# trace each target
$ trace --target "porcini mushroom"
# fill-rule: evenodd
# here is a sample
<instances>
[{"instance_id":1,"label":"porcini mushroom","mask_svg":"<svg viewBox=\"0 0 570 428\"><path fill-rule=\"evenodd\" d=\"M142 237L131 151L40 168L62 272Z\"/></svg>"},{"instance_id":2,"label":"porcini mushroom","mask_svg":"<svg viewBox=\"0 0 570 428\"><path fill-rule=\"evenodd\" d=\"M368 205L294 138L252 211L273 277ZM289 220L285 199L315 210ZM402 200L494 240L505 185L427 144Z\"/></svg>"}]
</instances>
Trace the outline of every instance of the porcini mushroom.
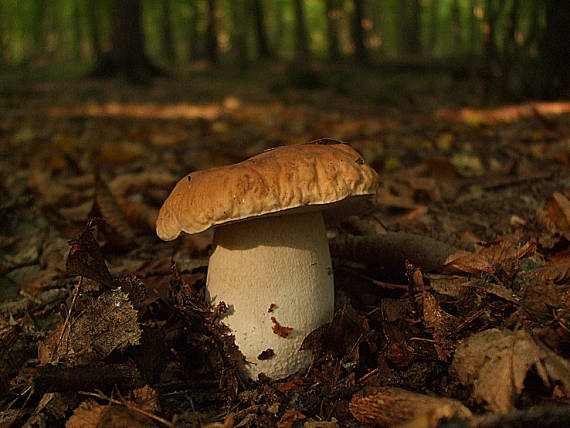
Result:
<instances>
[{"instance_id":1,"label":"porcini mushroom","mask_svg":"<svg viewBox=\"0 0 570 428\"><path fill-rule=\"evenodd\" d=\"M261 372L272 378L286 377L308 366L311 358L310 351L299 351L301 343L310 332L332 319L334 307L334 292L331 262L322 211L327 210L341 211L374 194L378 185L378 176L349 145L332 140L320 140L314 143L279 147L262 153L237 164L194 172L180 180L162 206L157 221L157 235L164 240L173 240L183 231L193 235L215 226L213 251L210 257L207 278L207 292L213 302L224 301L230 309L223 321L231 330L237 345L246 358L245 373L254 378Z\"/></svg>"}]
</instances>

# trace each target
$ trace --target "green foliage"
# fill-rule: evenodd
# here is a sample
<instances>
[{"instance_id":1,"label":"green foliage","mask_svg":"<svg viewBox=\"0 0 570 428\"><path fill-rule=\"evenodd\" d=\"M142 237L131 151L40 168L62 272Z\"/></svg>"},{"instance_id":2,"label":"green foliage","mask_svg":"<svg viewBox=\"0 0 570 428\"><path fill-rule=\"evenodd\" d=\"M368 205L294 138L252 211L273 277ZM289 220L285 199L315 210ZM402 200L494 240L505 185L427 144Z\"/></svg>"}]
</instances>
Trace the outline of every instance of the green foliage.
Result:
<instances>
[{"instance_id":1,"label":"green foliage","mask_svg":"<svg viewBox=\"0 0 570 428\"><path fill-rule=\"evenodd\" d=\"M48 64L78 62L83 64L97 61L96 43L104 51L109 49L112 3L119 0L2 0L0 10L0 45L2 52L0 63L33 67L44 67ZM422 0L420 4L421 57L463 57L470 54L482 54L487 28L485 12L486 0ZM405 58L398 41L411 30L401 25L410 25L410 19L401 16L407 9L402 7L402 1L408 7L412 0L363 0L364 12L363 25L367 48L373 61ZM177 64L188 62L193 43L196 52L204 52L207 0L169 0L169 16L172 47ZM295 11L292 0L263 0L263 7L268 31L269 45L279 58L292 60L294 52ZM232 0L219 0L217 14L217 38L222 62L234 64L237 60L233 45L235 41L231 7L243 7L243 20L250 59L255 60L254 35L251 0L243 0L236 6ZM537 31L544 31L545 22L542 2L522 2L518 14L516 39L518 48L529 58L537 55L538 43ZM143 8L143 28L147 55L159 63L165 63L161 45L164 15L161 11L164 0L141 0ZM326 59L328 44L325 0L305 0L306 25L311 41L311 53L318 59ZM350 20L354 5L353 0L343 0L337 21L341 55L349 57L353 50L350 27ZM498 13L495 42L501 51L509 25L509 14L514 0L492 2ZM191 32L193 18L197 34L193 41ZM99 40L93 40L93 27ZM435 44L430 47L430 36Z\"/></svg>"}]
</instances>

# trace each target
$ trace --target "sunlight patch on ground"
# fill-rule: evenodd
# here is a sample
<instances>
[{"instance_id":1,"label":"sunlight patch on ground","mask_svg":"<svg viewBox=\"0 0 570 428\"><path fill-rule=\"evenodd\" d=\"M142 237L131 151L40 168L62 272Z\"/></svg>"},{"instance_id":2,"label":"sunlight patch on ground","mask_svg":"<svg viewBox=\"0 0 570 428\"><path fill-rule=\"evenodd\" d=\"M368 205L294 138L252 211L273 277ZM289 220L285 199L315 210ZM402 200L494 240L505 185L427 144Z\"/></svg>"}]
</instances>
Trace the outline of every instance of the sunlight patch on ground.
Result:
<instances>
[{"instance_id":1,"label":"sunlight patch on ground","mask_svg":"<svg viewBox=\"0 0 570 428\"><path fill-rule=\"evenodd\" d=\"M112 102L103 104L92 104L69 107L54 107L48 110L48 115L54 117L86 116L91 117L124 117L162 119L194 119L201 118L209 120L214 120L221 114L224 109L222 105L218 104L206 104L202 105L185 103L169 104L160 104L150 103L146 104L136 103L123 103Z\"/></svg>"},{"instance_id":2,"label":"sunlight patch on ground","mask_svg":"<svg viewBox=\"0 0 570 428\"><path fill-rule=\"evenodd\" d=\"M507 123L538 115L543 116L547 116L560 115L570 113L570 102L529 102L525 103L509 105L492 108L482 109L464 108L457 111L446 109L441 109L436 112L436 117L454 122L460 121L468 124L477 125L488 123L498 123L502 122Z\"/></svg>"}]
</instances>

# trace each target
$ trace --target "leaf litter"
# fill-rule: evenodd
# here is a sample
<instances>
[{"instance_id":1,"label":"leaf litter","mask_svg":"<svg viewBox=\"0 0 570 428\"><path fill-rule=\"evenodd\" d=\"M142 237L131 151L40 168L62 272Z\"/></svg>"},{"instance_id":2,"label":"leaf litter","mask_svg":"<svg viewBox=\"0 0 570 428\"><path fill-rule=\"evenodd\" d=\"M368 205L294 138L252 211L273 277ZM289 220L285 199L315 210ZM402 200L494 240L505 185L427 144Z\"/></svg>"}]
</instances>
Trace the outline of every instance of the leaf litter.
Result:
<instances>
[{"instance_id":1,"label":"leaf litter","mask_svg":"<svg viewBox=\"0 0 570 428\"><path fill-rule=\"evenodd\" d=\"M0 120L2 154L0 190L7 196L0 201L1 313L0 415L12 425L124 426L262 426L305 427L409 424L424 428L458 421L468 427L508 419L520 423L538 418L545 426L570 417L564 406L568 403L570 339L570 292L568 286L568 161L561 151L570 126L567 111L553 109L549 114L549 126L528 107L482 110L414 111L355 103L326 91L305 94L314 104L299 102L299 94L291 94L289 102L236 100L202 105L170 104L165 94L180 91L165 80L148 94L129 92L120 101L88 106L71 91L46 90L34 100L25 99ZM230 301L211 308L205 301L205 282L211 234L187 237L165 244L154 237L154 218L174 182L189 171L234 162L279 144L310 141L323 136L347 140L382 174L381 186L369 215L330 226L336 293L336 312L332 322L312 332L302 345L315 353L309 370L284 380L239 378L240 367L246 363L222 321ZM259 355L271 359L271 348ZM140 101L155 96L153 104Z\"/></svg>"}]
</instances>

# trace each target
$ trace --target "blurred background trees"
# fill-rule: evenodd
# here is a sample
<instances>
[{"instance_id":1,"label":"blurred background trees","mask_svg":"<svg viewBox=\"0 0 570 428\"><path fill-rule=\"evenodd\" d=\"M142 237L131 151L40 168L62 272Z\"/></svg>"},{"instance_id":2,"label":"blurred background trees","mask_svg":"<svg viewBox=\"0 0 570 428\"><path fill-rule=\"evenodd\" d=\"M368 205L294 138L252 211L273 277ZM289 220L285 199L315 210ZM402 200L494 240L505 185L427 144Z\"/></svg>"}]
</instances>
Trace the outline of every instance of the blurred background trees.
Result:
<instances>
[{"instance_id":1,"label":"blurred background trees","mask_svg":"<svg viewBox=\"0 0 570 428\"><path fill-rule=\"evenodd\" d=\"M352 62L381 67L385 65L403 68L441 67L453 70L459 75L478 76L484 81L486 94L504 97L559 97L568 89L569 41L569 2L561 0L51 0L1 0L0 5L0 66L37 68L75 64L98 75L149 76L161 69L166 71L203 61L213 64L233 64L245 69L251 62L270 60L300 63Z\"/></svg>"}]
</instances>

